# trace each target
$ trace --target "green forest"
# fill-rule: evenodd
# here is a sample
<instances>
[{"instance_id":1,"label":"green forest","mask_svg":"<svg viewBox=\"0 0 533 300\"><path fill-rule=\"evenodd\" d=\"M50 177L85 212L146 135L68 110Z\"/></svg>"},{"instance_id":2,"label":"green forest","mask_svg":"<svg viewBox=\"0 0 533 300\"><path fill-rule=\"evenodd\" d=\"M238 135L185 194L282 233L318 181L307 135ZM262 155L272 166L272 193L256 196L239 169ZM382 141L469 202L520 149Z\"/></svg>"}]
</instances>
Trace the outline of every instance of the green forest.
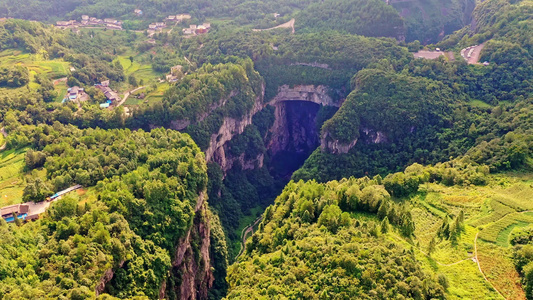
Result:
<instances>
[{"instance_id":1,"label":"green forest","mask_svg":"<svg viewBox=\"0 0 533 300\"><path fill-rule=\"evenodd\" d=\"M533 1L526 0L383 1L379 0L173 1L88 1L0 0L0 236L0 299L533 299L533 64L532 29ZM82 15L120 20L122 29L107 25L82 26ZM189 14L192 18L176 21L167 15ZM79 25L57 26L56 21L76 20Z\"/></svg>"}]
</instances>

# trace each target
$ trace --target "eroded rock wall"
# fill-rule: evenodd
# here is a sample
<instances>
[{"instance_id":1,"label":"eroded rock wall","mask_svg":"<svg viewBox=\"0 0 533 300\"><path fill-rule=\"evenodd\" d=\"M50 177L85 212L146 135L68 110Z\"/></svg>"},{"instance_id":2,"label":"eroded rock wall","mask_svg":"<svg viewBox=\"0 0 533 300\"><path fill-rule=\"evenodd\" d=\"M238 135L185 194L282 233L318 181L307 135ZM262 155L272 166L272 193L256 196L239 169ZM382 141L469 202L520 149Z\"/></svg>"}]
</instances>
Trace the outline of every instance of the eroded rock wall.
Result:
<instances>
[{"instance_id":1,"label":"eroded rock wall","mask_svg":"<svg viewBox=\"0 0 533 300\"><path fill-rule=\"evenodd\" d=\"M214 279L210 257L210 220L207 211L207 204L204 200L205 194L201 192L196 208L193 224L185 236L181 238L177 245L176 251L170 272L171 275L168 280L174 280L172 286L165 281L160 288L159 298L164 300L172 289L172 295L176 295L176 299L186 299L190 300L201 299L207 299L209 291L213 285Z\"/></svg>"}]
</instances>

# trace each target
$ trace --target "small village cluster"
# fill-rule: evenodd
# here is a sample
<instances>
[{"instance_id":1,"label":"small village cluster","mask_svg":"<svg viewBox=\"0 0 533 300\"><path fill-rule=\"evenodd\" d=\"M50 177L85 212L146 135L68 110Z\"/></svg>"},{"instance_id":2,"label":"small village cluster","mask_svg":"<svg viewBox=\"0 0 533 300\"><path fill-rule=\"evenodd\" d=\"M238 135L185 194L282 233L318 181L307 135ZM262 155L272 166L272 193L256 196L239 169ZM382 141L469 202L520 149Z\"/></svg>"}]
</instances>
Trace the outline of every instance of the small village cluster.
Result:
<instances>
[{"instance_id":1,"label":"small village cluster","mask_svg":"<svg viewBox=\"0 0 533 300\"><path fill-rule=\"evenodd\" d=\"M168 83L172 83L176 82L182 78L184 74L182 72L182 67L181 65L177 65L173 67L172 66L170 74L167 74L166 77L166 81L170 82Z\"/></svg>"},{"instance_id":2,"label":"small village cluster","mask_svg":"<svg viewBox=\"0 0 533 300\"><path fill-rule=\"evenodd\" d=\"M80 27L89 27L93 26L98 27L105 27L109 29L122 30L123 22L115 19L110 18L100 19L86 15L84 14L79 22L77 20L61 21L56 22L56 26L62 28L67 28L76 30ZM190 19L192 18L190 14L179 14L177 15L170 15L162 22L156 22L149 24L147 32L150 37L158 32L162 32L164 28L171 24L175 25ZM189 28L184 28L182 31L184 35L195 35L207 33L211 27L211 23L202 23L204 24L190 25ZM144 13L139 9L135 9L134 14L141 17Z\"/></svg>"},{"instance_id":3,"label":"small village cluster","mask_svg":"<svg viewBox=\"0 0 533 300\"><path fill-rule=\"evenodd\" d=\"M118 20L110 18L100 19L86 15L83 15L80 22L76 21L78 20L60 21L56 22L56 26L62 28L69 28L74 29L79 27L100 26L105 26L106 28L120 30L122 29L122 22Z\"/></svg>"},{"instance_id":4,"label":"small village cluster","mask_svg":"<svg viewBox=\"0 0 533 300\"><path fill-rule=\"evenodd\" d=\"M100 108L107 108L111 106L115 101L121 100L117 93L109 87L110 80L107 80L95 85L96 88L100 90L104 94L106 98L105 102L100 104ZM79 103L88 100L89 96L85 93L84 89L77 86L72 87L68 88L66 96L62 101L63 103L71 101Z\"/></svg>"},{"instance_id":5,"label":"small village cluster","mask_svg":"<svg viewBox=\"0 0 533 300\"><path fill-rule=\"evenodd\" d=\"M110 88L109 85L110 82L111 81L107 80L100 83L101 84L96 84L95 87L102 91L104 94L106 98L106 102L100 104L101 109L102 108L107 108L116 101L120 100L120 99L117 93Z\"/></svg>"},{"instance_id":6,"label":"small village cluster","mask_svg":"<svg viewBox=\"0 0 533 300\"><path fill-rule=\"evenodd\" d=\"M183 34L186 35L192 35L203 34L208 32L211 26L210 27L210 23L204 23L200 25L190 25L190 27L188 28L184 28L183 30Z\"/></svg>"},{"instance_id":7,"label":"small village cluster","mask_svg":"<svg viewBox=\"0 0 533 300\"><path fill-rule=\"evenodd\" d=\"M64 195L79 189L83 187L80 185L75 185L64 190L60 191L49 197L47 197L45 201L37 202L28 202L20 204L11 205L4 207L0 208L0 215L2 219L9 223L15 222L15 217L23 222L32 221L40 218L38 217L45 212L53 201L60 199Z\"/></svg>"}]
</instances>

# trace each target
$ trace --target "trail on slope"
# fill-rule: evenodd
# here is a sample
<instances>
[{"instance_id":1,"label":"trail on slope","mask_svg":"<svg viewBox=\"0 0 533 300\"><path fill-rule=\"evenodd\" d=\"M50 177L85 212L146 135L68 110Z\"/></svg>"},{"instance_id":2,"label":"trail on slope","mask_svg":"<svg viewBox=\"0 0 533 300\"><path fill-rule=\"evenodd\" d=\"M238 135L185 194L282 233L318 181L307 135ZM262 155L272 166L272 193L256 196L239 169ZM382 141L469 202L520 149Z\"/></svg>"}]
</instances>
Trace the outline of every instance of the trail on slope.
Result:
<instances>
[{"instance_id":1,"label":"trail on slope","mask_svg":"<svg viewBox=\"0 0 533 300\"><path fill-rule=\"evenodd\" d=\"M506 297L489 281L483 272L478 258L477 245L477 241L479 233L479 230L476 234L474 242L475 251L474 254L475 260L478 266L478 268L486 282L488 282L491 287L503 298L506 299Z\"/></svg>"},{"instance_id":2,"label":"trail on slope","mask_svg":"<svg viewBox=\"0 0 533 300\"><path fill-rule=\"evenodd\" d=\"M249 233L253 234L253 227L257 225L260 221L261 222L263 217L261 215L260 217L256 219L253 223L244 228L242 232L241 231L241 236L242 238L240 251L236 257L236 259L243 253L244 253L246 246L246 238L247 240Z\"/></svg>"},{"instance_id":3,"label":"trail on slope","mask_svg":"<svg viewBox=\"0 0 533 300\"><path fill-rule=\"evenodd\" d=\"M254 29L252 30L257 32L262 31L266 31L281 28L292 28L292 33L295 33L295 29L294 24L295 24L295 20L294 18L289 21L285 23L271 28L265 29Z\"/></svg>"}]
</instances>

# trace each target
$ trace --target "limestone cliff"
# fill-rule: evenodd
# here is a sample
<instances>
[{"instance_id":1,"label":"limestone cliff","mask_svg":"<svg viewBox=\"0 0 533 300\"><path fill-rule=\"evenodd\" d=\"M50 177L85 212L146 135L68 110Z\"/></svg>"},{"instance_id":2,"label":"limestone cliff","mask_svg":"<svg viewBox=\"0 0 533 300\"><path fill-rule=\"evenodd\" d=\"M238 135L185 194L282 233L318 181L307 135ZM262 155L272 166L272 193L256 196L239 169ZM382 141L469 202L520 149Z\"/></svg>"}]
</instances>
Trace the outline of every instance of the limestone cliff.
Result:
<instances>
[{"instance_id":1,"label":"limestone cliff","mask_svg":"<svg viewBox=\"0 0 533 300\"><path fill-rule=\"evenodd\" d=\"M367 144L374 144L387 143L389 139L385 133L381 131L372 129L365 127L359 128L359 138L355 138L354 140L349 143L343 143L338 140L333 138L328 132L323 132L321 135L321 150L324 152L328 152L334 154L343 154L347 153L356 145L358 141Z\"/></svg>"},{"instance_id":2,"label":"limestone cliff","mask_svg":"<svg viewBox=\"0 0 533 300\"><path fill-rule=\"evenodd\" d=\"M274 105L279 102L288 101L302 101L311 102L325 106L331 106L340 107L343 101L335 101L331 96L331 91L329 87L321 85L316 86L312 85L298 85L291 88L291 87L287 85L283 85L278 88L278 93L270 102L271 105Z\"/></svg>"},{"instance_id":3,"label":"limestone cliff","mask_svg":"<svg viewBox=\"0 0 533 300\"><path fill-rule=\"evenodd\" d=\"M354 139L352 142L348 143L343 143L336 139L333 139L328 132L324 132L321 136L321 143L320 147L323 152L328 152L334 154L345 154L349 152L357 143L358 139Z\"/></svg>"},{"instance_id":4,"label":"limestone cliff","mask_svg":"<svg viewBox=\"0 0 533 300\"><path fill-rule=\"evenodd\" d=\"M224 172L228 171L236 160L237 159L241 160L242 166L251 164L244 161L244 156L241 158L232 158L227 156L225 148L228 142L232 140L235 136L243 133L246 127L252 124L253 116L263 108L263 99L265 87L263 83L262 90L262 94L257 96L252 110L245 114L242 118L238 119L227 117L223 118L223 123L217 132L211 135L209 146L205 153L207 162L215 162L219 164ZM261 167L263 163L262 157L258 157L257 162Z\"/></svg>"},{"instance_id":5,"label":"limestone cliff","mask_svg":"<svg viewBox=\"0 0 533 300\"><path fill-rule=\"evenodd\" d=\"M177 299L207 299L209 289L213 286L214 278L211 266L210 253L210 220L207 210L207 204L204 200L205 194L201 193L196 206L194 221L192 226L184 237L181 238L178 243L170 272L170 277L162 284L159 295L159 299L164 299L171 293Z\"/></svg>"}]
</instances>

